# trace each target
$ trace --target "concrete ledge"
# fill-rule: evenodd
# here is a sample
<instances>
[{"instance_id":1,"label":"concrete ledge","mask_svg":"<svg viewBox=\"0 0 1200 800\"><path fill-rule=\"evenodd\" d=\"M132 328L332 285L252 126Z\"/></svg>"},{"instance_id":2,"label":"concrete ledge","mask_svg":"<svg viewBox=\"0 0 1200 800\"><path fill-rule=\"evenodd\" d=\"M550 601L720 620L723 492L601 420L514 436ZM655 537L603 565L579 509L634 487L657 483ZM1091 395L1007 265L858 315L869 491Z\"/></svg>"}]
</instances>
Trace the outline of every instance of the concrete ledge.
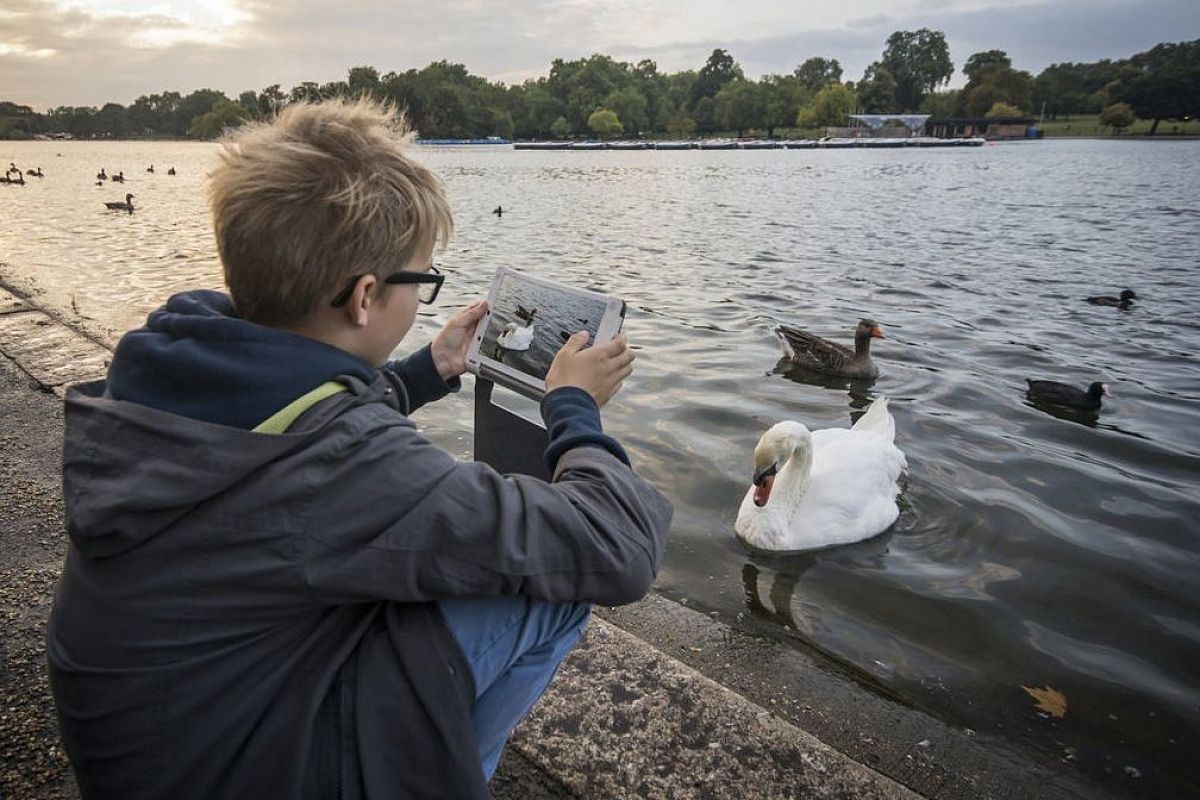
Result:
<instances>
[{"instance_id":1,"label":"concrete ledge","mask_svg":"<svg viewBox=\"0 0 1200 800\"><path fill-rule=\"evenodd\" d=\"M12 360L42 387L62 397L68 384L103 378L111 356L110 351L90 338L63 324L48 312L0 285L0 352Z\"/></svg>"},{"instance_id":2,"label":"concrete ledge","mask_svg":"<svg viewBox=\"0 0 1200 800\"><path fill-rule=\"evenodd\" d=\"M799 729L608 622L596 618L533 713L519 727L510 744L533 762L552 770L560 781L581 797L724 798L857 798L864 800L918 797L903 786L852 760Z\"/></svg>"}]
</instances>

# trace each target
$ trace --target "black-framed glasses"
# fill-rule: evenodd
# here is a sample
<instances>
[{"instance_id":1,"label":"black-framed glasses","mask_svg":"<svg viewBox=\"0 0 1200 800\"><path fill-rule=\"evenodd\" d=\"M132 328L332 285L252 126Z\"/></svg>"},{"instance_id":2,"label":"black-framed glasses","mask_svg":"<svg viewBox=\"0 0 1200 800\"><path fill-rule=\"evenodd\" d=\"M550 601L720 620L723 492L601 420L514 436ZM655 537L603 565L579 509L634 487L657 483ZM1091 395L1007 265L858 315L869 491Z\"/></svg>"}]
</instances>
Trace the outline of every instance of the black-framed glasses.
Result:
<instances>
[{"instance_id":1,"label":"black-framed glasses","mask_svg":"<svg viewBox=\"0 0 1200 800\"><path fill-rule=\"evenodd\" d=\"M400 271L384 277L382 281L388 284L416 284L418 288L418 301L423 304L431 304L435 302L445 277L436 267L431 266L428 272ZM331 302L331 306L336 307L344 305L349 299L358 281L363 275L359 274L352 277L346 286Z\"/></svg>"}]
</instances>

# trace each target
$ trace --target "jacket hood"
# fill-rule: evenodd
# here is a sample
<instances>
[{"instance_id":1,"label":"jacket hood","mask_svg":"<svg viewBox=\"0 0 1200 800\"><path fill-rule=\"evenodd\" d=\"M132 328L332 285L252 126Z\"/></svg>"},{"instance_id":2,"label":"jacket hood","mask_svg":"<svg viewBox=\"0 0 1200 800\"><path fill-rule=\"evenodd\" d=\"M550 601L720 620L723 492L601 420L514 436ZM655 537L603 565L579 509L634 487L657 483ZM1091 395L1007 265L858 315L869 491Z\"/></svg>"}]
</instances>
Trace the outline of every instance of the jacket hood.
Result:
<instances>
[{"instance_id":1,"label":"jacket hood","mask_svg":"<svg viewBox=\"0 0 1200 800\"><path fill-rule=\"evenodd\" d=\"M307 337L251 323L238 316L228 295L211 290L197 290L173 295L163 307L151 313L144 327L127 333L117 346L107 378L107 396L195 419L245 429L252 428L298 397L338 375L353 375L365 383L373 381L376 369L348 352Z\"/></svg>"},{"instance_id":2,"label":"jacket hood","mask_svg":"<svg viewBox=\"0 0 1200 800\"><path fill-rule=\"evenodd\" d=\"M68 535L86 557L105 557L119 554L156 535L200 505L228 491L255 472L313 443L330 421L354 406L382 402L397 410L404 399L402 387L389 373L379 371L370 386L349 375L338 378L349 390L323 401L301 417L289 432L275 436L189 418L105 396L105 383L97 382L71 387L66 398L63 483Z\"/></svg>"}]
</instances>

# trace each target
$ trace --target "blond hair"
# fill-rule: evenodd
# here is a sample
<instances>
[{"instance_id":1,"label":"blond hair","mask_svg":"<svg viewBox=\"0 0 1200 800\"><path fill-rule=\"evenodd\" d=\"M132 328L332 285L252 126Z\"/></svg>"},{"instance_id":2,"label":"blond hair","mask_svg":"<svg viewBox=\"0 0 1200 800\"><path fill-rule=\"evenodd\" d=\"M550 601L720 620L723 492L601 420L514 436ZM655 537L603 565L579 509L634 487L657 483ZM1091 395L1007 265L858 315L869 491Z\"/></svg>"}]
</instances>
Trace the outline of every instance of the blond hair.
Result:
<instances>
[{"instance_id":1,"label":"blond hair","mask_svg":"<svg viewBox=\"0 0 1200 800\"><path fill-rule=\"evenodd\" d=\"M441 182L433 173L404 155L403 148L414 137L402 115L371 100L289 104L274 120L249 124L237 130L223 143L218 166L210 176L209 199L225 281L241 317L260 324L278 326L295 322L329 301L353 275L372 273L381 279L423 257L438 243L447 244L454 224Z\"/></svg>"}]
</instances>

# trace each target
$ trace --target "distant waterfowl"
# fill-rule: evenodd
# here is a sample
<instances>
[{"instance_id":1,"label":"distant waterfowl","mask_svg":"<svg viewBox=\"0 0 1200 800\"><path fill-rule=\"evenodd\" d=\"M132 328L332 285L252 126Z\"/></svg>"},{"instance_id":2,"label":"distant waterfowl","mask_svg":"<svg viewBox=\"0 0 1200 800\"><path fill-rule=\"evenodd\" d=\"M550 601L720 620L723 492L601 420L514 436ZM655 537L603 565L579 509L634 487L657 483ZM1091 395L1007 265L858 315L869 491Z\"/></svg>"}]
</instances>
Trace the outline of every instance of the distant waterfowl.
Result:
<instances>
[{"instance_id":1,"label":"distant waterfowl","mask_svg":"<svg viewBox=\"0 0 1200 800\"><path fill-rule=\"evenodd\" d=\"M743 499L734 525L738 538L750 547L766 550L797 551L851 543L868 539L886 530L899 516L896 498L900 492L899 481L907 466L904 454L894 445L895 423L888 410L886 398L878 398L850 429L827 429L812 431L798 422L786 421L776 424L763 435L755 448L752 484Z\"/></svg>"},{"instance_id":2,"label":"distant waterfowl","mask_svg":"<svg viewBox=\"0 0 1200 800\"><path fill-rule=\"evenodd\" d=\"M492 213L498 216L502 216L503 212L502 206L497 206L493 211Z\"/></svg>"},{"instance_id":3,"label":"distant waterfowl","mask_svg":"<svg viewBox=\"0 0 1200 800\"><path fill-rule=\"evenodd\" d=\"M870 357L871 338L885 338L881 326L869 319L862 319L855 328L855 347L853 351L846 347L798 329L782 325L775 329L786 356L796 365L813 371L851 378L874 378L878 376L878 369Z\"/></svg>"},{"instance_id":4,"label":"distant waterfowl","mask_svg":"<svg viewBox=\"0 0 1200 800\"><path fill-rule=\"evenodd\" d=\"M12 170L7 171L2 181L2 183L10 185L19 185L24 186L25 182L23 174L20 169L16 169L15 172Z\"/></svg>"},{"instance_id":5,"label":"distant waterfowl","mask_svg":"<svg viewBox=\"0 0 1200 800\"><path fill-rule=\"evenodd\" d=\"M1099 410L1101 406L1101 398L1109 395L1105 383L1094 382L1084 391L1063 383L1047 380L1027 380L1028 386L1027 395L1031 400L1086 410Z\"/></svg>"},{"instance_id":6,"label":"distant waterfowl","mask_svg":"<svg viewBox=\"0 0 1200 800\"><path fill-rule=\"evenodd\" d=\"M34 170L26 170L25 174L29 176L40 178L44 177L41 166L39 166Z\"/></svg>"},{"instance_id":7,"label":"distant waterfowl","mask_svg":"<svg viewBox=\"0 0 1200 800\"><path fill-rule=\"evenodd\" d=\"M1113 307L1124 309L1130 308L1133 300L1137 299L1136 293L1130 289L1126 289L1121 292L1119 297L1113 296L1095 296L1086 298L1087 302L1094 305Z\"/></svg>"},{"instance_id":8,"label":"distant waterfowl","mask_svg":"<svg viewBox=\"0 0 1200 800\"><path fill-rule=\"evenodd\" d=\"M176 175L175 167L171 166L168 170L167 174L172 176Z\"/></svg>"},{"instance_id":9,"label":"distant waterfowl","mask_svg":"<svg viewBox=\"0 0 1200 800\"><path fill-rule=\"evenodd\" d=\"M147 173L151 173L152 175L155 171L154 166L152 163L146 170Z\"/></svg>"},{"instance_id":10,"label":"distant waterfowl","mask_svg":"<svg viewBox=\"0 0 1200 800\"><path fill-rule=\"evenodd\" d=\"M108 175L106 173L104 168L102 167L100 171L96 176L97 180L103 181L108 179Z\"/></svg>"},{"instance_id":11,"label":"distant waterfowl","mask_svg":"<svg viewBox=\"0 0 1200 800\"><path fill-rule=\"evenodd\" d=\"M537 308L528 309L521 305L517 304L516 316L527 323L532 323L533 319L537 312Z\"/></svg>"},{"instance_id":12,"label":"distant waterfowl","mask_svg":"<svg viewBox=\"0 0 1200 800\"><path fill-rule=\"evenodd\" d=\"M105 202L106 208L110 210L117 210L126 211L131 214L134 210L134 207L132 203L133 194L128 194L127 192L124 202Z\"/></svg>"},{"instance_id":13,"label":"distant waterfowl","mask_svg":"<svg viewBox=\"0 0 1200 800\"><path fill-rule=\"evenodd\" d=\"M123 171L122 171L114 175L110 176L110 179L115 182L120 182L124 183L125 179L123 175Z\"/></svg>"},{"instance_id":14,"label":"distant waterfowl","mask_svg":"<svg viewBox=\"0 0 1200 800\"><path fill-rule=\"evenodd\" d=\"M515 323L508 323L498 338L496 343L502 348L513 351L526 351L531 347L534 330L534 323L530 322L522 328Z\"/></svg>"}]
</instances>

